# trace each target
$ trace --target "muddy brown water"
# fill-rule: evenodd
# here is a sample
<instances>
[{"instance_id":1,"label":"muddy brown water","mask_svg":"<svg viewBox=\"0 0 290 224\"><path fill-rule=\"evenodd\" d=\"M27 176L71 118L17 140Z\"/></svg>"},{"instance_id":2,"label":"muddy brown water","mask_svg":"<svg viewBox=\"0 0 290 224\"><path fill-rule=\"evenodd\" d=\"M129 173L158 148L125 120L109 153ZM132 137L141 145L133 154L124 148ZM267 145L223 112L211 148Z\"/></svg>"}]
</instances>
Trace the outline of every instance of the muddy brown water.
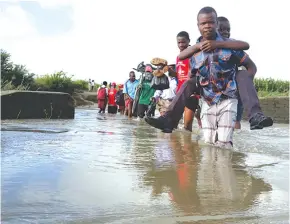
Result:
<instances>
[{"instance_id":1,"label":"muddy brown water","mask_svg":"<svg viewBox=\"0 0 290 224\"><path fill-rule=\"evenodd\" d=\"M243 129L234 133L235 148L231 151L206 146L196 131L192 134L180 131L168 135L150 127L143 121L129 120L122 116L98 115L95 109L76 109L76 120L18 120L2 121L1 143L2 169L2 224L49 223L81 224L104 223L185 223L202 223L206 224L225 223L288 223L289 215L289 126L280 124L264 130L250 131L247 123L243 123Z\"/></svg>"}]
</instances>

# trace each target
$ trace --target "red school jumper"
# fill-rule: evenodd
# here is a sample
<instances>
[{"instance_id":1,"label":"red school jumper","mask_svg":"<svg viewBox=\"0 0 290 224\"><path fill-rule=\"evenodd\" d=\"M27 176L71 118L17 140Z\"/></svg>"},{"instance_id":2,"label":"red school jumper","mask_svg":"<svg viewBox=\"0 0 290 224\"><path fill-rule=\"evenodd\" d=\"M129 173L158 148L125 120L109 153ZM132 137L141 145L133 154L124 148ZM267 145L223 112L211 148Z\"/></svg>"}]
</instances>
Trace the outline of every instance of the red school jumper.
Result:
<instances>
[{"instance_id":1,"label":"red school jumper","mask_svg":"<svg viewBox=\"0 0 290 224\"><path fill-rule=\"evenodd\" d=\"M190 61L189 59L181 60L177 57L176 62L176 70L178 82L178 84L176 92L178 92L181 87L185 81L187 81L189 79L190 75L189 76L190 70Z\"/></svg>"},{"instance_id":2,"label":"red school jumper","mask_svg":"<svg viewBox=\"0 0 290 224\"><path fill-rule=\"evenodd\" d=\"M117 106L116 101L115 103L117 90L115 89L109 89L108 94L108 105L111 106Z\"/></svg>"}]
</instances>

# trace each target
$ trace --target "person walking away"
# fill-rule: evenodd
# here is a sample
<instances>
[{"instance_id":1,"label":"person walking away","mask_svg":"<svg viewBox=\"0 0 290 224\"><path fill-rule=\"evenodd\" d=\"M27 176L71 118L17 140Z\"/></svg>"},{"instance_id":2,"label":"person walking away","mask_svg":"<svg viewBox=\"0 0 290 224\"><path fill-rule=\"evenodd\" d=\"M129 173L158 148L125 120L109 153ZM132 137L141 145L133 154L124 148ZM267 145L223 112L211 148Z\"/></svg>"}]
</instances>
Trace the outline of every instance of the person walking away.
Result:
<instances>
[{"instance_id":1,"label":"person walking away","mask_svg":"<svg viewBox=\"0 0 290 224\"><path fill-rule=\"evenodd\" d=\"M108 113L112 114L116 114L117 112L116 95L117 91L116 88L116 84L114 81L111 85L111 87L108 92Z\"/></svg>"},{"instance_id":2,"label":"person walking away","mask_svg":"<svg viewBox=\"0 0 290 224\"><path fill-rule=\"evenodd\" d=\"M123 89L123 84L119 84L121 85L118 85L118 90L116 94L116 103L118 106L118 112L123 115L125 110L125 103Z\"/></svg>"},{"instance_id":3,"label":"person walking away","mask_svg":"<svg viewBox=\"0 0 290 224\"><path fill-rule=\"evenodd\" d=\"M93 79L91 82L91 91L94 91L95 83Z\"/></svg>"},{"instance_id":4,"label":"person walking away","mask_svg":"<svg viewBox=\"0 0 290 224\"><path fill-rule=\"evenodd\" d=\"M132 111L133 103L135 96L136 89L140 81L136 80L135 72L133 71L132 70L129 74L129 80L126 81L124 85L123 94L124 92L125 106L125 115L129 117L130 118L132 118Z\"/></svg>"},{"instance_id":5,"label":"person walking away","mask_svg":"<svg viewBox=\"0 0 290 224\"><path fill-rule=\"evenodd\" d=\"M151 65L146 65L145 69L144 78L144 79L141 85L141 92L138 105L137 112L138 119L140 119L144 118L146 112L147 112L151 99L153 96L155 92L155 89L151 88L151 82L153 78L153 70Z\"/></svg>"},{"instance_id":6,"label":"person walking away","mask_svg":"<svg viewBox=\"0 0 290 224\"><path fill-rule=\"evenodd\" d=\"M106 87L107 83L105 80L102 85L98 88L97 93L98 106L100 110L99 109L99 113L105 113L105 110L107 102L108 91Z\"/></svg>"},{"instance_id":7,"label":"person walking away","mask_svg":"<svg viewBox=\"0 0 290 224\"><path fill-rule=\"evenodd\" d=\"M91 89L91 79L89 79L88 84L88 90L90 93Z\"/></svg>"}]
</instances>

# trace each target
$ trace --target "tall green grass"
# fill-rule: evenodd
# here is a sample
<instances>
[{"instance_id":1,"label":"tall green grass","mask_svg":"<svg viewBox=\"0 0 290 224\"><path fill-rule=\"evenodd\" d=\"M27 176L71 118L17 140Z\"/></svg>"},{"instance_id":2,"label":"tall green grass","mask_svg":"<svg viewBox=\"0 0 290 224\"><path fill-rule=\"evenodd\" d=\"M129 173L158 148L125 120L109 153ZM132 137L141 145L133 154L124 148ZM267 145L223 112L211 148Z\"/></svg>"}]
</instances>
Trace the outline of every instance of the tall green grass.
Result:
<instances>
[{"instance_id":1,"label":"tall green grass","mask_svg":"<svg viewBox=\"0 0 290 224\"><path fill-rule=\"evenodd\" d=\"M51 74L47 74L43 76L39 76L35 78L35 82L36 86L38 86L40 90L53 91L66 92L70 92L70 90L72 87L72 76L67 75L65 72L62 71Z\"/></svg>"},{"instance_id":2,"label":"tall green grass","mask_svg":"<svg viewBox=\"0 0 290 224\"><path fill-rule=\"evenodd\" d=\"M39 76L35 78L35 86L36 86L38 90L47 91L65 92L68 93L72 94L74 91L79 90L87 89L87 82L83 80L79 80L75 81L72 80L73 76L74 75L69 75L66 73L62 71L51 74L47 74L43 76Z\"/></svg>"},{"instance_id":3,"label":"tall green grass","mask_svg":"<svg viewBox=\"0 0 290 224\"><path fill-rule=\"evenodd\" d=\"M261 91L272 93L270 92L284 93L288 93L289 91L289 86L290 82L288 81L280 80L276 80L272 78L255 78L254 80L254 84L258 92L263 92Z\"/></svg>"}]
</instances>

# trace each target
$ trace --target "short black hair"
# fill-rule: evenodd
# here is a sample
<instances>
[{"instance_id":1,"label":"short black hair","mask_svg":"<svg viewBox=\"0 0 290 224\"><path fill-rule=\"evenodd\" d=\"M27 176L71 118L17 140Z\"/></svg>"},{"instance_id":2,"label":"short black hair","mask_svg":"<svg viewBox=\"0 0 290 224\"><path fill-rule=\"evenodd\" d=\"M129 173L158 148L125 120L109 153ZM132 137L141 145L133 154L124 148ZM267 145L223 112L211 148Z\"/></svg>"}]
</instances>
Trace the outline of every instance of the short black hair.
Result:
<instances>
[{"instance_id":1,"label":"short black hair","mask_svg":"<svg viewBox=\"0 0 290 224\"><path fill-rule=\"evenodd\" d=\"M129 77L132 72L135 76L135 72L134 71L130 71L129 75Z\"/></svg>"},{"instance_id":2,"label":"short black hair","mask_svg":"<svg viewBox=\"0 0 290 224\"><path fill-rule=\"evenodd\" d=\"M207 6L208 7L204 7L198 12L197 19L200 14L204 14L215 13L215 14L217 18L217 13L215 9L211 7Z\"/></svg>"},{"instance_id":3,"label":"short black hair","mask_svg":"<svg viewBox=\"0 0 290 224\"><path fill-rule=\"evenodd\" d=\"M107 82L105 81L104 80L103 85L107 86Z\"/></svg>"},{"instance_id":4,"label":"short black hair","mask_svg":"<svg viewBox=\"0 0 290 224\"><path fill-rule=\"evenodd\" d=\"M185 38L190 41L189 35L186 31L182 31L178 33L177 36L177 37L181 37Z\"/></svg>"},{"instance_id":5,"label":"short black hair","mask_svg":"<svg viewBox=\"0 0 290 224\"><path fill-rule=\"evenodd\" d=\"M226 17L220 16L221 17L217 17L217 21L220 22L229 22L229 21Z\"/></svg>"}]
</instances>

